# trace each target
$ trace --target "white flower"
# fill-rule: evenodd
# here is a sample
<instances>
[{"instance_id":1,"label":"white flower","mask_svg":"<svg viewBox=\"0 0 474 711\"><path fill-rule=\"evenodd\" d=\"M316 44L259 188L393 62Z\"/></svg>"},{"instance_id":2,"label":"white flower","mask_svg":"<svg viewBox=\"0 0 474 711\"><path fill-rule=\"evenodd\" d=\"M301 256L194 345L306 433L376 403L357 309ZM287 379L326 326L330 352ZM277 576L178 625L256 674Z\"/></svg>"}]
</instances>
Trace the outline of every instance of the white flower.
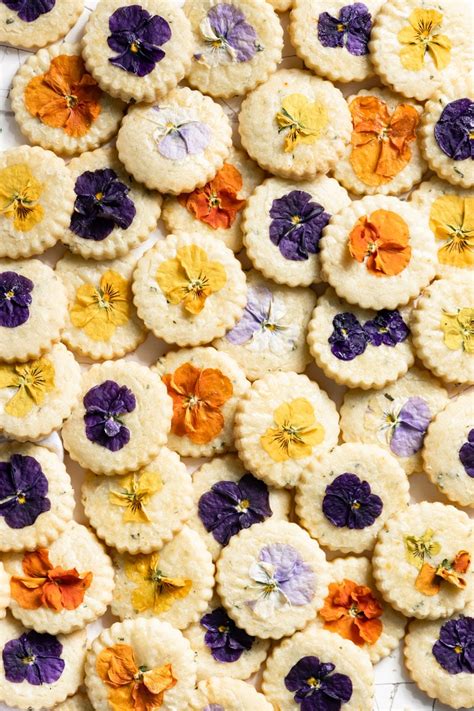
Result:
<instances>
[{"instance_id":1,"label":"white flower","mask_svg":"<svg viewBox=\"0 0 474 711\"><path fill-rule=\"evenodd\" d=\"M249 576L256 584L249 587L257 592L257 598L247 603L257 617L264 619L273 616L276 610L290 604L290 602L285 594L280 588L278 583L274 576L276 571L275 567L271 562L260 561L252 564L249 570Z\"/></svg>"},{"instance_id":2,"label":"white flower","mask_svg":"<svg viewBox=\"0 0 474 711\"><path fill-rule=\"evenodd\" d=\"M399 414L406 401L406 398L389 398L385 395L379 395L370 399L364 421L367 428L371 430L376 430L378 440L383 444L390 446L391 440L395 430L399 423Z\"/></svg>"},{"instance_id":3,"label":"white flower","mask_svg":"<svg viewBox=\"0 0 474 711\"><path fill-rule=\"evenodd\" d=\"M277 301L274 296L271 300L268 312L266 318L261 322L259 330L255 331L247 346L250 350L262 352L269 351L276 355L283 355L295 350L299 331L297 326L284 323L286 312L284 304Z\"/></svg>"},{"instance_id":4,"label":"white flower","mask_svg":"<svg viewBox=\"0 0 474 711\"><path fill-rule=\"evenodd\" d=\"M202 53L205 57L206 63L211 66L215 66L223 62L229 61L236 62L237 58L235 50L224 38L217 35L212 26L207 14L200 24L200 31L205 42L205 46Z\"/></svg>"}]
</instances>

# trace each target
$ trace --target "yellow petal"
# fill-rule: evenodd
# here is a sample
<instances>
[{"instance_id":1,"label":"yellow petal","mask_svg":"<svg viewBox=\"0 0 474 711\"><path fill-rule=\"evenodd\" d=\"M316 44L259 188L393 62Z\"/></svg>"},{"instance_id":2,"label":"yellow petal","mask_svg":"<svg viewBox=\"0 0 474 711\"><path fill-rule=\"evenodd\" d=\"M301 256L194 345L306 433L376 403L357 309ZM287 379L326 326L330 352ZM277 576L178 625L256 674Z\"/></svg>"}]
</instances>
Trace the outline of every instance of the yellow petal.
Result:
<instances>
[{"instance_id":1,"label":"yellow petal","mask_svg":"<svg viewBox=\"0 0 474 711\"><path fill-rule=\"evenodd\" d=\"M445 239L451 235L454 229L463 227L464 213L464 198L454 195L444 195L437 198L433 203L430 212L430 227L437 239Z\"/></svg>"},{"instance_id":2,"label":"yellow petal","mask_svg":"<svg viewBox=\"0 0 474 711\"><path fill-rule=\"evenodd\" d=\"M205 250L194 244L192 244L179 248L177 251L177 257L181 264L189 280L192 280L200 278L205 269L208 262L208 258Z\"/></svg>"},{"instance_id":3,"label":"yellow petal","mask_svg":"<svg viewBox=\"0 0 474 711\"><path fill-rule=\"evenodd\" d=\"M133 508L129 506L123 515L123 521L126 523L149 523L150 520L146 512L143 508L139 507Z\"/></svg>"},{"instance_id":4,"label":"yellow petal","mask_svg":"<svg viewBox=\"0 0 474 711\"><path fill-rule=\"evenodd\" d=\"M154 569L158 567L159 558L158 554L153 554L149 555L140 555L133 557L128 557L125 562L124 568L126 576L132 581L140 584L150 576Z\"/></svg>"},{"instance_id":5,"label":"yellow petal","mask_svg":"<svg viewBox=\"0 0 474 711\"><path fill-rule=\"evenodd\" d=\"M19 385L19 376L15 369L15 366L9 365L0 365L0 388L15 386Z\"/></svg>"},{"instance_id":6,"label":"yellow petal","mask_svg":"<svg viewBox=\"0 0 474 711\"><path fill-rule=\"evenodd\" d=\"M124 507L128 507L130 501L129 497L125 494L115 491L110 491L108 498L110 503L117 506Z\"/></svg>"},{"instance_id":7,"label":"yellow petal","mask_svg":"<svg viewBox=\"0 0 474 711\"><path fill-rule=\"evenodd\" d=\"M14 195L18 194L31 201L36 200L41 196L43 190L43 186L33 175L27 164L15 164L0 170L0 212L4 209L5 202L9 203Z\"/></svg>"},{"instance_id":8,"label":"yellow petal","mask_svg":"<svg viewBox=\"0 0 474 711\"><path fill-rule=\"evenodd\" d=\"M177 257L164 261L159 267L156 274L156 279L166 298L171 304L179 304L186 295L189 281L185 271Z\"/></svg>"},{"instance_id":9,"label":"yellow petal","mask_svg":"<svg viewBox=\"0 0 474 711\"><path fill-rule=\"evenodd\" d=\"M101 276L100 287L104 296L104 300L110 304L110 310L108 308L109 318L114 325L118 326L126 324L130 317L130 306L132 298L131 287L130 282L118 273L112 270L108 270Z\"/></svg>"},{"instance_id":10,"label":"yellow petal","mask_svg":"<svg viewBox=\"0 0 474 711\"><path fill-rule=\"evenodd\" d=\"M286 461L290 458L287 445L287 438L282 438L282 432L280 428L269 428L260 438L260 443L262 447L275 462L282 462Z\"/></svg>"},{"instance_id":11,"label":"yellow petal","mask_svg":"<svg viewBox=\"0 0 474 711\"><path fill-rule=\"evenodd\" d=\"M424 53L425 55L424 45L420 44L411 44L403 47L400 51L400 59L403 66L410 71L418 71L422 69L424 65Z\"/></svg>"},{"instance_id":12,"label":"yellow petal","mask_svg":"<svg viewBox=\"0 0 474 711\"><path fill-rule=\"evenodd\" d=\"M298 398L289 403L289 411L290 409L289 419L292 427L299 428L309 427L315 423L315 418L314 409L311 403L305 398Z\"/></svg>"},{"instance_id":13,"label":"yellow petal","mask_svg":"<svg viewBox=\"0 0 474 711\"><path fill-rule=\"evenodd\" d=\"M316 422L311 428L303 430L300 434L300 436L304 443L312 447L321 443L324 439L325 433L325 429L320 423Z\"/></svg>"},{"instance_id":14,"label":"yellow petal","mask_svg":"<svg viewBox=\"0 0 474 711\"><path fill-rule=\"evenodd\" d=\"M155 604L155 584L151 581L142 581L139 586L132 591L132 602L135 612L144 612L148 610L154 610Z\"/></svg>"},{"instance_id":15,"label":"yellow petal","mask_svg":"<svg viewBox=\"0 0 474 711\"><path fill-rule=\"evenodd\" d=\"M288 445L288 457L291 459L299 459L307 457L312 454L312 446L308 443L304 441L290 441Z\"/></svg>"},{"instance_id":16,"label":"yellow petal","mask_svg":"<svg viewBox=\"0 0 474 711\"><path fill-rule=\"evenodd\" d=\"M437 69L441 70L449 65L451 57L450 58L451 43L448 37L440 34L435 36L428 44L428 50L432 56Z\"/></svg>"},{"instance_id":17,"label":"yellow petal","mask_svg":"<svg viewBox=\"0 0 474 711\"><path fill-rule=\"evenodd\" d=\"M139 493L145 493L150 496L160 491L163 485L160 474L157 472L145 471L139 476L138 489Z\"/></svg>"},{"instance_id":18,"label":"yellow petal","mask_svg":"<svg viewBox=\"0 0 474 711\"><path fill-rule=\"evenodd\" d=\"M35 404L34 400L30 396L24 387L20 387L17 392L5 405L5 412L14 417L21 418L26 416L31 410Z\"/></svg>"},{"instance_id":19,"label":"yellow petal","mask_svg":"<svg viewBox=\"0 0 474 711\"><path fill-rule=\"evenodd\" d=\"M226 271L220 262L208 261L203 271L205 278L207 278L209 288L212 293L218 292L220 290L224 287L227 281Z\"/></svg>"},{"instance_id":20,"label":"yellow petal","mask_svg":"<svg viewBox=\"0 0 474 711\"><path fill-rule=\"evenodd\" d=\"M404 26L399 32L397 36L399 42L403 44L417 44L419 40L419 36L417 31L411 26Z\"/></svg>"},{"instance_id":21,"label":"yellow petal","mask_svg":"<svg viewBox=\"0 0 474 711\"><path fill-rule=\"evenodd\" d=\"M206 288L199 292L194 291L190 291L184 296L183 301L184 308L190 313L194 315L199 314L203 310L207 298L211 293L210 289Z\"/></svg>"}]
</instances>

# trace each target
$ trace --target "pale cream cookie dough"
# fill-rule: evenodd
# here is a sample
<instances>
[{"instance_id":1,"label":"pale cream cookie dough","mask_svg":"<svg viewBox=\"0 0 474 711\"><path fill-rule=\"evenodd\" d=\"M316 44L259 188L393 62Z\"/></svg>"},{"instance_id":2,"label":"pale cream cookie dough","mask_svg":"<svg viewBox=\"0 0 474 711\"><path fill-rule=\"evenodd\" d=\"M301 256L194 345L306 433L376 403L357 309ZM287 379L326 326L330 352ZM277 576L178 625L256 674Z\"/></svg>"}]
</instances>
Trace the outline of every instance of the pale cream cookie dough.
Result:
<instances>
[{"instance_id":1,"label":"pale cream cookie dough","mask_svg":"<svg viewBox=\"0 0 474 711\"><path fill-rule=\"evenodd\" d=\"M434 276L436 271L436 250L433 236L429 229L427 219L406 203L395 197L375 195L362 198L333 217L323 233L320 255L323 279L329 282L339 296L364 308L383 309L395 309L406 304L418 295Z\"/></svg>"},{"instance_id":2,"label":"pale cream cookie dough","mask_svg":"<svg viewBox=\"0 0 474 711\"><path fill-rule=\"evenodd\" d=\"M197 686L197 691L189 707L190 711L219 711L223 709L227 711L241 711L246 708L255 711L272 711L274 707L266 700L265 696L257 691L255 687L240 680L224 677L211 677L199 682Z\"/></svg>"},{"instance_id":3,"label":"pale cream cookie dough","mask_svg":"<svg viewBox=\"0 0 474 711\"><path fill-rule=\"evenodd\" d=\"M317 173L327 173L343 155L345 144L350 141L351 123L350 114L342 93L332 83L316 77L309 72L296 69L281 69L273 74L266 82L250 92L243 102L239 116L239 130L243 146L261 168L282 177L300 180L314 178Z\"/></svg>"},{"instance_id":4,"label":"pale cream cookie dough","mask_svg":"<svg viewBox=\"0 0 474 711\"><path fill-rule=\"evenodd\" d=\"M80 690L74 696L70 697L65 701L57 706L54 707L56 711L94 711L92 705L87 696L86 693Z\"/></svg>"},{"instance_id":5,"label":"pale cream cookie dough","mask_svg":"<svg viewBox=\"0 0 474 711\"><path fill-rule=\"evenodd\" d=\"M33 49L47 45L65 36L78 19L84 8L84 0L48 0L41 2L17 2L13 0L8 0L0 4L0 43L5 43L15 47L26 49Z\"/></svg>"},{"instance_id":6,"label":"pale cream cookie dough","mask_svg":"<svg viewBox=\"0 0 474 711\"><path fill-rule=\"evenodd\" d=\"M472 598L472 570L468 552L472 550L472 524L467 514L453 507L437 502L425 502L411 505L405 510L395 514L386 523L379 535L372 559L374 577L378 588L387 602L408 617L435 619L448 616L463 609L468 600Z\"/></svg>"},{"instance_id":7,"label":"pale cream cookie dough","mask_svg":"<svg viewBox=\"0 0 474 711\"><path fill-rule=\"evenodd\" d=\"M138 104L130 108L122 123L117 140L118 157L137 181L145 184L148 188L175 195L191 192L196 188L203 187L222 167L232 146L231 125L221 106L208 97L186 87L177 87L156 104Z\"/></svg>"},{"instance_id":8,"label":"pale cream cookie dough","mask_svg":"<svg viewBox=\"0 0 474 711\"><path fill-rule=\"evenodd\" d=\"M323 552L315 541L297 524L281 521L268 520L241 532L232 538L228 546L224 548L218 560L216 573L217 591L229 616L249 634L264 639L279 639L303 628L322 606L327 595L330 578L328 566Z\"/></svg>"},{"instance_id":9,"label":"pale cream cookie dough","mask_svg":"<svg viewBox=\"0 0 474 711\"><path fill-rule=\"evenodd\" d=\"M334 403L322 389L305 375L288 372L279 373L274 372L255 382L238 404L234 430L235 444L240 458L248 470L271 486L291 488L296 485L301 473L314 457L318 457L336 445L339 433L339 417Z\"/></svg>"},{"instance_id":10,"label":"pale cream cookie dough","mask_svg":"<svg viewBox=\"0 0 474 711\"><path fill-rule=\"evenodd\" d=\"M0 619L2 619L6 616L7 610L10 600L10 592L9 577L4 567L3 562L0 562Z\"/></svg>"},{"instance_id":11,"label":"pale cream cookie dough","mask_svg":"<svg viewBox=\"0 0 474 711\"><path fill-rule=\"evenodd\" d=\"M350 205L350 200L346 190L339 185L336 180L322 175L308 181L297 182L274 177L266 179L254 192L249 199L243 214L242 228L244 244L253 266L273 281L293 287L298 286L308 286L321 280L319 253L322 231L333 215Z\"/></svg>"},{"instance_id":12,"label":"pale cream cookie dough","mask_svg":"<svg viewBox=\"0 0 474 711\"><path fill-rule=\"evenodd\" d=\"M135 304L139 316L154 334L168 343L175 343L181 346L193 346L208 343L234 326L242 314L246 303L247 289L245 275L240 264L231 251L220 241L203 234L178 232L160 241L140 258L134 273L133 287Z\"/></svg>"},{"instance_id":13,"label":"pale cream cookie dough","mask_svg":"<svg viewBox=\"0 0 474 711\"><path fill-rule=\"evenodd\" d=\"M294 0L268 0L269 2L275 10L276 12L281 13L288 11L292 7L293 1Z\"/></svg>"}]
</instances>

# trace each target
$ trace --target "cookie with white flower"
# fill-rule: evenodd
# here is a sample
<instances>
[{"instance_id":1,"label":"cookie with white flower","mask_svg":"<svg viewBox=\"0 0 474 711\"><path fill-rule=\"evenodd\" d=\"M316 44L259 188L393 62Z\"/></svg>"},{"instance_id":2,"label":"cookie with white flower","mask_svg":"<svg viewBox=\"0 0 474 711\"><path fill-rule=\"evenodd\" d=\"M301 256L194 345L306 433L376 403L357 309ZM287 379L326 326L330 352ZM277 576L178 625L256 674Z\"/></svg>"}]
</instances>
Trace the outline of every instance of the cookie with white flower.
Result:
<instances>
[{"instance_id":1,"label":"cookie with white flower","mask_svg":"<svg viewBox=\"0 0 474 711\"><path fill-rule=\"evenodd\" d=\"M378 392L355 390L346 393L340 410L342 438L347 442L357 442L365 444L375 444L383 448L396 458L407 474L423 471L422 452L425 436L431 421L448 404L448 394L444 387L426 370L414 367L398 380L382 388Z\"/></svg>"},{"instance_id":2,"label":"cookie with white flower","mask_svg":"<svg viewBox=\"0 0 474 711\"><path fill-rule=\"evenodd\" d=\"M351 124L350 114L342 93L330 82L320 79L309 72L298 69L279 69L264 83L248 94L242 104L239 116L239 130L243 147L262 169L282 177L298 180L311 180L319 173L327 173L343 155L345 144L350 140Z\"/></svg>"},{"instance_id":3,"label":"cookie with white flower","mask_svg":"<svg viewBox=\"0 0 474 711\"><path fill-rule=\"evenodd\" d=\"M447 279L437 280L424 290L412 314L411 326L415 351L426 367L438 377L447 382L474 384L474 292L471 279L464 277L452 281Z\"/></svg>"},{"instance_id":4,"label":"cookie with white flower","mask_svg":"<svg viewBox=\"0 0 474 711\"><path fill-rule=\"evenodd\" d=\"M117 147L120 159L129 173L139 182L144 183L148 188L175 195L190 192L205 185L223 166L232 144L231 125L221 106L208 97L186 87L178 87L154 104L138 104L130 108L122 123L117 139ZM148 160L143 160L145 154Z\"/></svg>"},{"instance_id":5,"label":"cookie with white flower","mask_svg":"<svg viewBox=\"0 0 474 711\"><path fill-rule=\"evenodd\" d=\"M219 711L223 708L227 711L239 711L244 708L254 711L272 711L273 707L262 693L258 692L252 685L236 679L224 677L212 677L198 682L196 693L189 707L190 711Z\"/></svg>"},{"instance_id":6,"label":"cookie with white flower","mask_svg":"<svg viewBox=\"0 0 474 711\"><path fill-rule=\"evenodd\" d=\"M84 6L83 0L34 0L30 2L23 2L16 0L8 0L0 4L0 43L6 44L25 49L32 49L50 44L63 37L76 22L83 10Z\"/></svg>"},{"instance_id":7,"label":"cookie with white flower","mask_svg":"<svg viewBox=\"0 0 474 711\"><path fill-rule=\"evenodd\" d=\"M356 201L333 217L324 230L320 256L323 279L329 282L339 296L349 302L357 304L363 308L382 309L393 309L405 305L419 294L435 275L436 253L434 238L430 232L426 218L405 202L391 196L373 195Z\"/></svg>"},{"instance_id":8,"label":"cookie with white flower","mask_svg":"<svg viewBox=\"0 0 474 711\"><path fill-rule=\"evenodd\" d=\"M320 241L323 230L333 215L351 204L346 191L334 179L323 176L319 176L309 181L297 182L274 177L266 179L254 192L249 199L243 214L242 228L244 244L254 267L259 270L268 278L280 283L292 286L308 286L321 280L319 259Z\"/></svg>"},{"instance_id":9,"label":"cookie with white flower","mask_svg":"<svg viewBox=\"0 0 474 711\"><path fill-rule=\"evenodd\" d=\"M56 711L93 711L93 708L85 692L79 690L74 696L70 697L62 703L55 707Z\"/></svg>"}]
</instances>

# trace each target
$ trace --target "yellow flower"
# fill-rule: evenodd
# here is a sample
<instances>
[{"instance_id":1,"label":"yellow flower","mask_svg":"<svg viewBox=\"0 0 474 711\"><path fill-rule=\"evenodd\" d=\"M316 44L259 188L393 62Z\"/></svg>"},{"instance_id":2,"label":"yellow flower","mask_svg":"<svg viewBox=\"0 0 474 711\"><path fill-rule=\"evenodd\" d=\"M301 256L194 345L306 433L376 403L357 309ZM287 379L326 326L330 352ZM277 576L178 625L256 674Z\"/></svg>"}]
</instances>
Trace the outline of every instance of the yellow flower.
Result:
<instances>
[{"instance_id":1,"label":"yellow flower","mask_svg":"<svg viewBox=\"0 0 474 711\"><path fill-rule=\"evenodd\" d=\"M447 36L436 32L441 26L443 15L435 10L426 10L420 8L413 10L408 19L409 26L404 27L398 34L398 41L405 46L400 50L400 59L403 66L407 69L413 71L420 71L424 65L425 55L428 51L431 56L437 69L444 69L450 61L451 42Z\"/></svg>"},{"instance_id":2,"label":"yellow flower","mask_svg":"<svg viewBox=\"0 0 474 711\"><path fill-rule=\"evenodd\" d=\"M282 101L281 107L281 111L276 114L276 118L279 128L279 133L288 129L284 147L286 152L292 151L294 147L300 143L306 143L310 144L319 138L326 127L328 123L328 116L326 108L323 103L317 102L311 104L305 95L299 94L291 94Z\"/></svg>"},{"instance_id":3,"label":"yellow flower","mask_svg":"<svg viewBox=\"0 0 474 711\"><path fill-rule=\"evenodd\" d=\"M138 585L132 592L132 602L135 610L140 613L151 610L156 614L162 613L170 608L176 599L181 599L187 596L192 586L192 580L176 577L169 577L159 569L159 556L157 552L150 555L142 555L131 558L125 563L125 572L127 577Z\"/></svg>"},{"instance_id":4,"label":"yellow flower","mask_svg":"<svg viewBox=\"0 0 474 711\"><path fill-rule=\"evenodd\" d=\"M17 391L5 406L5 412L11 416L20 418L26 416L34 406L42 404L46 394L54 389L55 383L54 379L55 373L53 364L47 358L41 358L24 364L10 365L0 365L0 388L15 387Z\"/></svg>"},{"instance_id":5,"label":"yellow flower","mask_svg":"<svg viewBox=\"0 0 474 711\"><path fill-rule=\"evenodd\" d=\"M158 473L144 471L141 475L134 473L121 479L121 491L110 491L109 496L109 503L126 508L123 514L123 521L126 523L149 523L150 520L144 508L149 502L152 496L161 489L162 483Z\"/></svg>"},{"instance_id":6,"label":"yellow flower","mask_svg":"<svg viewBox=\"0 0 474 711\"><path fill-rule=\"evenodd\" d=\"M404 538L405 542L406 556L408 562L417 568L421 569L426 558L430 558L438 554L441 550L441 545L437 542L433 541L434 531L431 529L427 529L421 536L407 535Z\"/></svg>"},{"instance_id":7,"label":"yellow flower","mask_svg":"<svg viewBox=\"0 0 474 711\"><path fill-rule=\"evenodd\" d=\"M313 446L319 444L323 441L325 431L323 426L316 420L313 408L310 402L304 398L298 398L289 403L284 403L275 410L273 417L277 427L270 428L260 438L260 442L263 448L275 462L282 462L291 459L300 459L311 455Z\"/></svg>"},{"instance_id":8,"label":"yellow flower","mask_svg":"<svg viewBox=\"0 0 474 711\"><path fill-rule=\"evenodd\" d=\"M470 354L474 353L474 308L461 308L455 313L443 312L441 325L444 335L444 344L451 350L456 350L461 349Z\"/></svg>"},{"instance_id":9,"label":"yellow flower","mask_svg":"<svg viewBox=\"0 0 474 711\"><path fill-rule=\"evenodd\" d=\"M13 220L14 229L24 232L29 231L44 218L44 209L38 202L43 190L43 185L34 177L26 164L15 164L0 170L0 213L6 217Z\"/></svg>"},{"instance_id":10,"label":"yellow flower","mask_svg":"<svg viewBox=\"0 0 474 711\"><path fill-rule=\"evenodd\" d=\"M97 341L108 341L113 335L117 326L125 325L130 317L131 290L130 283L115 271L109 270L102 275L98 287L88 283L83 285L77 290L74 304L70 308L71 321L74 326L83 330L87 336Z\"/></svg>"},{"instance_id":11,"label":"yellow flower","mask_svg":"<svg viewBox=\"0 0 474 711\"><path fill-rule=\"evenodd\" d=\"M170 303L175 304L183 303L184 309L193 314L199 314L204 307L207 297L223 288L227 280L226 273L222 265L217 262L209 261L206 252L196 245L190 245L178 249L176 258L167 260L159 266L156 276L156 280Z\"/></svg>"},{"instance_id":12,"label":"yellow flower","mask_svg":"<svg viewBox=\"0 0 474 711\"><path fill-rule=\"evenodd\" d=\"M430 213L430 227L437 239L445 241L438 251L438 259L440 263L460 268L474 266L474 197L464 197L453 195L444 195L434 200Z\"/></svg>"}]
</instances>

